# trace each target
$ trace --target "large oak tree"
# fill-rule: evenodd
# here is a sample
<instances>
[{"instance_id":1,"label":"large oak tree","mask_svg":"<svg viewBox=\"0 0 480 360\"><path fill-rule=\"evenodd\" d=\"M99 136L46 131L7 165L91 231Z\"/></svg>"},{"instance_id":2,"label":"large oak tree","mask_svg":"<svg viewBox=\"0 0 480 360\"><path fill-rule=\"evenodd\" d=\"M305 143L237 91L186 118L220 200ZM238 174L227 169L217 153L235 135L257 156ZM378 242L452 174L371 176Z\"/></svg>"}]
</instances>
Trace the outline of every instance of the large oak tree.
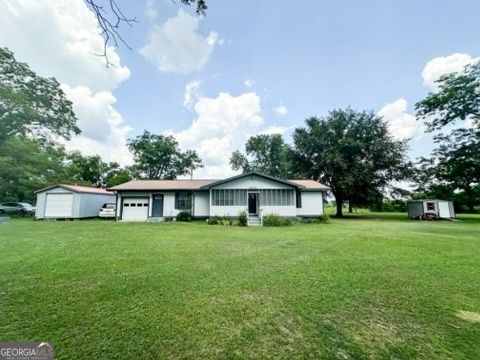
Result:
<instances>
[{"instance_id":1,"label":"large oak tree","mask_svg":"<svg viewBox=\"0 0 480 360\"><path fill-rule=\"evenodd\" d=\"M480 61L478 63L466 66L464 70L448 74L441 77L436 81L437 89L429 93L427 97L416 104L416 114L418 118L425 121L430 131L440 130L447 125L451 124L459 120L472 120L477 126L480 119Z\"/></svg>"},{"instance_id":2,"label":"large oak tree","mask_svg":"<svg viewBox=\"0 0 480 360\"><path fill-rule=\"evenodd\" d=\"M291 174L291 150L288 145L284 142L283 137L279 134L260 134L249 138L245 146L246 156L239 151L235 151L232 155L230 161L233 170L243 170L241 172L258 171L271 176L286 178Z\"/></svg>"},{"instance_id":3,"label":"large oak tree","mask_svg":"<svg viewBox=\"0 0 480 360\"><path fill-rule=\"evenodd\" d=\"M0 143L8 138L17 135L26 135L37 138L45 138L52 134L68 139L72 133L76 134L80 133L80 129L76 126L77 119L72 109L72 104L66 97L59 84L55 78L47 78L41 77L31 70L28 65L17 61L10 50L0 47Z\"/></svg>"},{"instance_id":4,"label":"large oak tree","mask_svg":"<svg viewBox=\"0 0 480 360\"><path fill-rule=\"evenodd\" d=\"M294 144L294 163L295 169L298 174L324 183L329 186L336 200L338 218L343 216L343 205L344 201L355 198L360 199L375 195L383 194L392 181L404 179L406 175L406 142L396 140L391 136L383 119L370 111L357 112L349 108L344 110L334 110L324 117L312 117L307 119L305 127L295 129L293 136Z\"/></svg>"},{"instance_id":5,"label":"large oak tree","mask_svg":"<svg viewBox=\"0 0 480 360\"><path fill-rule=\"evenodd\" d=\"M466 205L468 211L473 212L476 204L480 203L480 62L467 66L461 71L445 75L436 81L437 88L424 99L416 104L417 117L426 121L429 130L438 134L433 138L438 146L429 157L421 157L417 169L417 190L424 193L428 196L455 200L458 205ZM447 125L457 125L448 134L444 134L443 130L448 129Z\"/></svg>"},{"instance_id":6,"label":"large oak tree","mask_svg":"<svg viewBox=\"0 0 480 360\"><path fill-rule=\"evenodd\" d=\"M146 179L174 179L180 176L186 175L195 169L202 167L202 163L196 152L191 150L181 151L177 142L173 136L156 135L145 130L143 134L128 140L128 147L133 154L135 163L132 168L137 173L138 177Z\"/></svg>"},{"instance_id":7,"label":"large oak tree","mask_svg":"<svg viewBox=\"0 0 480 360\"><path fill-rule=\"evenodd\" d=\"M418 164L417 177L417 191L425 193L431 197L436 197L449 200L454 200L457 204L466 206L469 212L474 212L474 206L480 202L480 130L477 126L476 128L462 128L454 130L450 135L437 135L436 140L440 145L434 150L430 156L421 158Z\"/></svg>"}]
</instances>

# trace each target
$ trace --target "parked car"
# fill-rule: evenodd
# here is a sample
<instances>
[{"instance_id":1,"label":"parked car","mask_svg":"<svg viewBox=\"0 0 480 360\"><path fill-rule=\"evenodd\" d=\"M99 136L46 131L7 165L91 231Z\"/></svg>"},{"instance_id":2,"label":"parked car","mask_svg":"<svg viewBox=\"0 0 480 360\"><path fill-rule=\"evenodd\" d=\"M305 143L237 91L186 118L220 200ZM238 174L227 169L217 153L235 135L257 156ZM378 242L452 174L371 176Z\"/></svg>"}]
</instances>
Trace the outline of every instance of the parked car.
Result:
<instances>
[{"instance_id":1,"label":"parked car","mask_svg":"<svg viewBox=\"0 0 480 360\"><path fill-rule=\"evenodd\" d=\"M104 218L114 218L116 213L116 204L114 203L104 203L102 207L99 212L99 217Z\"/></svg>"},{"instance_id":2,"label":"parked car","mask_svg":"<svg viewBox=\"0 0 480 360\"><path fill-rule=\"evenodd\" d=\"M28 203L20 202L3 202L5 203L0 203L0 214L9 214L30 215L34 215L37 208Z\"/></svg>"}]
</instances>

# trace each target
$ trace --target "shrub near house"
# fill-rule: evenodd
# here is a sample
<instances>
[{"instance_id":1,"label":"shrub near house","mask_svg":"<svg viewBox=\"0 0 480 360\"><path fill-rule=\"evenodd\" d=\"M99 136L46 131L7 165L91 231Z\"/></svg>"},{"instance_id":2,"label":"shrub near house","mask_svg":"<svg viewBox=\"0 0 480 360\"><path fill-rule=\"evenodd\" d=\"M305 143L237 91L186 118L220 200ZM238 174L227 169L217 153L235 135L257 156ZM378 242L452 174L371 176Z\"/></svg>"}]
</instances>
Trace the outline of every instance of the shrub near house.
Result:
<instances>
[{"instance_id":1,"label":"shrub near house","mask_svg":"<svg viewBox=\"0 0 480 360\"><path fill-rule=\"evenodd\" d=\"M262 221L264 226L270 227L274 227L285 226L291 225L291 220L287 218L281 216L277 214L268 214L263 216Z\"/></svg>"}]
</instances>

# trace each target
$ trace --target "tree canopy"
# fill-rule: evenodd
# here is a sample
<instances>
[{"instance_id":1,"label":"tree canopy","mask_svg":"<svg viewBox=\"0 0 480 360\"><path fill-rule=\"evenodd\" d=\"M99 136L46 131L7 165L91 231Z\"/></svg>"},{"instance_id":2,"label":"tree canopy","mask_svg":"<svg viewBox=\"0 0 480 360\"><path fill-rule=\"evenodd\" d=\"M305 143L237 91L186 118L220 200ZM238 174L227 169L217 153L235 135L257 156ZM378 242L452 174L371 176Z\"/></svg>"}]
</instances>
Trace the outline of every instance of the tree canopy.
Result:
<instances>
[{"instance_id":1,"label":"tree canopy","mask_svg":"<svg viewBox=\"0 0 480 360\"><path fill-rule=\"evenodd\" d=\"M72 104L66 97L55 78L44 78L37 75L25 64L16 61L12 52L0 47L0 201L34 201L34 191L53 183L73 183L99 187L112 186L130 179L129 169L123 169L116 163L104 163L100 156L85 156L78 152L69 153L56 141L60 136L68 140L71 135L80 133L80 129L75 125L77 120L72 109Z\"/></svg>"},{"instance_id":2,"label":"tree canopy","mask_svg":"<svg viewBox=\"0 0 480 360\"><path fill-rule=\"evenodd\" d=\"M79 151L74 151L66 154L66 165L68 177L75 183L96 187L104 188L108 186L112 186L117 185L120 177L123 183L131 179L131 175L127 169L122 169L118 163L115 162L105 163L99 155L89 156L82 155Z\"/></svg>"},{"instance_id":3,"label":"tree canopy","mask_svg":"<svg viewBox=\"0 0 480 360\"><path fill-rule=\"evenodd\" d=\"M16 135L26 135L38 138L44 138L51 134L68 139L72 133L79 134L80 130L76 125L77 119L72 109L72 104L66 97L55 78L44 78L37 75L31 70L28 65L17 61L10 50L0 47L0 142L5 141L8 137Z\"/></svg>"},{"instance_id":4,"label":"tree canopy","mask_svg":"<svg viewBox=\"0 0 480 360\"><path fill-rule=\"evenodd\" d=\"M457 122L462 128L454 127L449 134L438 133L434 138L437 147L430 156L420 158L417 164L416 174L417 190L427 196L445 199L454 200L457 206L465 205L470 212L474 212L474 205L480 203L480 80L480 61L475 64L468 65L461 71L442 76L436 83L438 88L433 92L429 93L426 98L416 104L417 116L421 119L425 120L430 131L441 131L448 125L452 125Z\"/></svg>"},{"instance_id":5,"label":"tree canopy","mask_svg":"<svg viewBox=\"0 0 480 360\"><path fill-rule=\"evenodd\" d=\"M128 140L128 147L133 154L135 163L132 168L137 173L139 177L147 179L174 179L180 176L186 175L195 169L202 167L202 163L196 152L191 150L181 151L177 142L173 136L156 135L145 130L143 134Z\"/></svg>"},{"instance_id":6,"label":"tree canopy","mask_svg":"<svg viewBox=\"0 0 480 360\"><path fill-rule=\"evenodd\" d=\"M480 128L461 128L455 130L449 135L442 135L437 137L437 141L441 144L429 157L424 157L419 160L416 180L418 185L417 191L426 193L432 196L444 199L454 200L459 204L465 204L469 212L474 212L474 206L480 202Z\"/></svg>"},{"instance_id":7,"label":"tree canopy","mask_svg":"<svg viewBox=\"0 0 480 360\"><path fill-rule=\"evenodd\" d=\"M31 139L20 136L15 136L9 138L0 144L0 201L34 201L35 196L34 191L52 184L52 183L67 182L68 178L64 166L65 154L63 150L54 144L40 140Z\"/></svg>"},{"instance_id":8,"label":"tree canopy","mask_svg":"<svg viewBox=\"0 0 480 360\"><path fill-rule=\"evenodd\" d=\"M477 124L480 119L480 62L475 64L467 66L463 71L451 73L443 76L435 82L438 87L436 91L429 93L427 97L416 104L416 109L417 117L425 121L430 131L440 130L441 128L458 120L472 119Z\"/></svg>"},{"instance_id":9,"label":"tree canopy","mask_svg":"<svg viewBox=\"0 0 480 360\"><path fill-rule=\"evenodd\" d=\"M246 156L239 151L235 151L232 155L230 161L233 170L242 170L242 172L257 171L264 173L271 176L286 178L290 175L291 169L290 162L291 154L291 150L285 142L280 134L261 134L249 138L245 146Z\"/></svg>"},{"instance_id":10,"label":"tree canopy","mask_svg":"<svg viewBox=\"0 0 480 360\"><path fill-rule=\"evenodd\" d=\"M294 159L293 164L295 173L324 183L330 187L336 199L337 207L337 216L342 216L343 201L355 199L360 200L362 196L381 196L392 181L406 178L406 142L394 140L389 133L386 123L381 118L370 111L357 112L349 108L345 110L333 110L324 118L312 117L307 119L305 128L296 128L293 135L294 147Z\"/></svg>"}]
</instances>

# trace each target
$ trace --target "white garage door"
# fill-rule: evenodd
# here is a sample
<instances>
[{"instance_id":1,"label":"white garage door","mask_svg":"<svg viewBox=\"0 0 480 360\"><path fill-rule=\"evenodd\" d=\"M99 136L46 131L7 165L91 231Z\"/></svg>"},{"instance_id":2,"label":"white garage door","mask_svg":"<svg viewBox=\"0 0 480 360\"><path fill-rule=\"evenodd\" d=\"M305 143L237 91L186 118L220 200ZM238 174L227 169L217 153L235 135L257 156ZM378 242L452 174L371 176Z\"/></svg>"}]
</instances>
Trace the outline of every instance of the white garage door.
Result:
<instances>
[{"instance_id":1,"label":"white garage door","mask_svg":"<svg viewBox=\"0 0 480 360\"><path fill-rule=\"evenodd\" d=\"M149 204L148 198L123 198L122 220L147 220L148 216L148 202Z\"/></svg>"},{"instance_id":2,"label":"white garage door","mask_svg":"<svg viewBox=\"0 0 480 360\"><path fill-rule=\"evenodd\" d=\"M73 209L73 194L69 193L50 193L46 195L46 199L45 216L48 217L56 217L60 218L67 217L71 217Z\"/></svg>"}]
</instances>

